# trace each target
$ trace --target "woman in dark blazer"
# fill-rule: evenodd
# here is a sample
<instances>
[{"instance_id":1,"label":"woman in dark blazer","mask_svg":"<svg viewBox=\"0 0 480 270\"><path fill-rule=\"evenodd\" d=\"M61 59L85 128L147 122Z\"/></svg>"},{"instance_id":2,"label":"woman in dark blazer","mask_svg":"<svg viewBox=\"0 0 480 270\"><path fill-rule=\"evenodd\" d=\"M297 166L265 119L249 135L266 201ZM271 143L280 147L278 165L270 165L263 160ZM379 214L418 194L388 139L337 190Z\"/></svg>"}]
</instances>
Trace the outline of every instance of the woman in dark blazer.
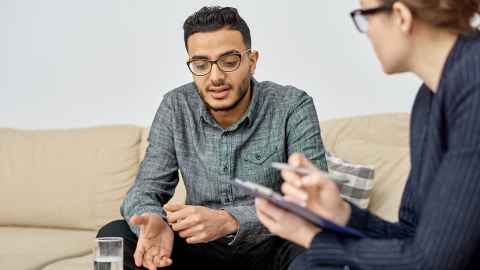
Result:
<instances>
[{"instance_id":1,"label":"woman in dark blazer","mask_svg":"<svg viewBox=\"0 0 480 270\"><path fill-rule=\"evenodd\" d=\"M400 208L398 222L390 223L341 199L337 186L318 172L302 177L292 172L282 171L282 175L285 180L282 190L287 197L304 205L318 214L332 220L338 224L352 227L366 234L368 238L358 239L342 236L316 227L302 219L260 199L256 201L258 217L271 232L307 248L307 252L296 259L293 268L308 269L428 269L440 270L480 269L480 36L471 21L480 10L480 0L363 0L361 4L362 8L351 13L358 30L367 33L386 74L412 72L423 80L415 100L411 116L410 146L411 152L411 170L404 192ZM312 164L298 153L288 159L291 165L314 168Z\"/></svg>"}]
</instances>

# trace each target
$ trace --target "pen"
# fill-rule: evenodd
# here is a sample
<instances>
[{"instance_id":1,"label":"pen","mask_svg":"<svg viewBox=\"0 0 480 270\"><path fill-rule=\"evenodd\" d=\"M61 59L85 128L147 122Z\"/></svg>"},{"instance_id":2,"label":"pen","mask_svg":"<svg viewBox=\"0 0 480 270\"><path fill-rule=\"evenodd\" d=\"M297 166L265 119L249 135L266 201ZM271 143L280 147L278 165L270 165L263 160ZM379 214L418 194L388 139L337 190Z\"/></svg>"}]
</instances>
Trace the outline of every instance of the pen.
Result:
<instances>
[{"instance_id":1,"label":"pen","mask_svg":"<svg viewBox=\"0 0 480 270\"><path fill-rule=\"evenodd\" d=\"M276 169L279 170L288 170L296 173L302 176L306 176L314 172L319 172L316 170L311 170L306 168L294 166L287 163L273 162L272 162L271 166ZM328 173L324 171L319 170L322 175L326 177L339 184L344 184L350 182L346 179L337 179Z\"/></svg>"}]
</instances>

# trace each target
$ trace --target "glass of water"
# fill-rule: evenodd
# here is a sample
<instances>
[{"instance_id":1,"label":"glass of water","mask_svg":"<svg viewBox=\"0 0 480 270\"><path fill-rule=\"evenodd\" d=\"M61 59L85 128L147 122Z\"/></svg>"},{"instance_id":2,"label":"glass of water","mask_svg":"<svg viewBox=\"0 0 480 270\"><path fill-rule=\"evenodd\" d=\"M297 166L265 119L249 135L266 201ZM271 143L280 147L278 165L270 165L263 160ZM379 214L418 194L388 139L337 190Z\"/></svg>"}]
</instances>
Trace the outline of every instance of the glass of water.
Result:
<instances>
[{"instance_id":1,"label":"glass of water","mask_svg":"<svg viewBox=\"0 0 480 270\"><path fill-rule=\"evenodd\" d=\"M120 237L106 237L104 238L96 238L94 252L94 270L123 270L123 239Z\"/></svg>"}]
</instances>

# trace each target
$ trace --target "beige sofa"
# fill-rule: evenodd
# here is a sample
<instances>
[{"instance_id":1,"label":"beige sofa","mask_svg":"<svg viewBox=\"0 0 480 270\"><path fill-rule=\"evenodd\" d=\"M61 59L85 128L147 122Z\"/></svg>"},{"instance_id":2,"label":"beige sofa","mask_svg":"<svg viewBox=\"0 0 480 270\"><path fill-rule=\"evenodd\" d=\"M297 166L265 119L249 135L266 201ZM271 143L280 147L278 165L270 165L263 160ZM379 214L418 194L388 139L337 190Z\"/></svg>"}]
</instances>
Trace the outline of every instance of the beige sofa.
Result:
<instances>
[{"instance_id":1,"label":"beige sofa","mask_svg":"<svg viewBox=\"0 0 480 270\"><path fill-rule=\"evenodd\" d=\"M147 133L145 128L126 125L65 130L31 131L0 128L0 270L69 270L92 269L91 250L96 231L100 226L114 219L120 218L119 207L127 190L132 183L145 150ZM401 195L409 169L408 144L408 132L409 116L405 114L385 114L326 121L321 123L324 141L328 150L337 156L356 163L372 165L376 168L375 184L369 207L375 213L390 220L395 220ZM185 197L183 186L179 185L174 199L180 201Z\"/></svg>"}]
</instances>

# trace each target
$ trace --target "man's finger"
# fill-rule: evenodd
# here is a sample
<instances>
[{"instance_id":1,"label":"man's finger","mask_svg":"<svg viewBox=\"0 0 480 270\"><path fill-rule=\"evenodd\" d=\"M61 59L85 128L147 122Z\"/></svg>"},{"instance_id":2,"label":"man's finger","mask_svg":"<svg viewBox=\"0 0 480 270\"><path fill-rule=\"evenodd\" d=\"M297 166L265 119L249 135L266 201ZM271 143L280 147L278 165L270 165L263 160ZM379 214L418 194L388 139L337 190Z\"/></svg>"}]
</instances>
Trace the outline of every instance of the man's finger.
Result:
<instances>
[{"instance_id":1,"label":"man's finger","mask_svg":"<svg viewBox=\"0 0 480 270\"><path fill-rule=\"evenodd\" d=\"M136 249L134 253L134 257L135 263L137 267L141 267L143 263L143 259L145 251L141 240L139 239L137 243L137 245Z\"/></svg>"},{"instance_id":2,"label":"man's finger","mask_svg":"<svg viewBox=\"0 0 480 270\"><path fill-rule=\"evenodd\" d=\"M191 237L198 233L203 231L204 227L203 228L203 224L199 224L199 225L194 226L190 228L180 231L179 234L180 237L185 238Z\"/></svg>"},{"instance_id":3,"label":"man's finger","mask_svg":"<svg viewBox=\"0 0 480 270\"><path fill-rule=\"evenodd\" d=\"M163 267L170 266L172 263L173 262L171 258L156 256L154 258L154 264L158 267Z\"/></svg>"},{"instance_id":4,"label":"man's finger","mask_svg":"<svg viewBox=\"0 0 480 270\"><path fill-rule=\"evenodd\" d=\"M135 215L130 218L130 222L136 225L143 225L147 224L148 220L149 219L145 216L141 216Z\"/></svg>"},{"instance_id":5,"label":"man's finger","mask_svg":"<svg viewBox=\"0 0 480 270\"><path fill-rule=\"evenodd\" d=\"M180 210L174 212L168 213L167 214L167 221L171 224L186 218L191 215L191 206L187 206L185 207L184 207Z\"/></svg>"},{"instance_id":6,"label":"man's finger","mask_svg":"<svg viewBox=\"0 0 480 270\"><path fill-rule=\"evenodd\" d=\"M171 226L172 230L177 232L179 231L186 230L193 227L193 226L197 225L200 221L196 216L190 216L188 217L183 219L176 222Z\"/></svg>"},{"instance_id":7,"label":"man's finger","mask_svg":"<svg viewBox=\"0 0 480 270\"><path fill-rule=\"evenodd\" d=\"M194 244L205 243L205 236L207 236L203 233L201 233L185 239L188 244Z\"/></svg>"},{"instance_id":8,"label":"man's finger","mask_svg":"<svg viewBox=\"0 0 480 270\"><path fill-rule=\"evenodd\" d=\"M164 204L164 209L167 211L171 212L175 212L182 209L187 206L184 204L173 203L169 203L165 205Z\"/></svg>"},{"instance_id":9,"label":"man's finger","mask_svg":"<svg viewBox=\"0 0 480 270\"><path fill-rule=\"evenodd\" d=\"M144 262L143 266L149 270L157 270L157 268L153 260L153 258L149 260L144 260Z\"/></svg>"},{"instance_id":10,"label":"man's finger","mask_svg":"<svg viewBox=\"0 0 480 270\"><path fill-rule=\"evenodd\" d=\"M172 250L172 248L167 248L164 247L160 248L160 249L158 257L169 259L171 258Z\"/></svg>"}]
</instances>

